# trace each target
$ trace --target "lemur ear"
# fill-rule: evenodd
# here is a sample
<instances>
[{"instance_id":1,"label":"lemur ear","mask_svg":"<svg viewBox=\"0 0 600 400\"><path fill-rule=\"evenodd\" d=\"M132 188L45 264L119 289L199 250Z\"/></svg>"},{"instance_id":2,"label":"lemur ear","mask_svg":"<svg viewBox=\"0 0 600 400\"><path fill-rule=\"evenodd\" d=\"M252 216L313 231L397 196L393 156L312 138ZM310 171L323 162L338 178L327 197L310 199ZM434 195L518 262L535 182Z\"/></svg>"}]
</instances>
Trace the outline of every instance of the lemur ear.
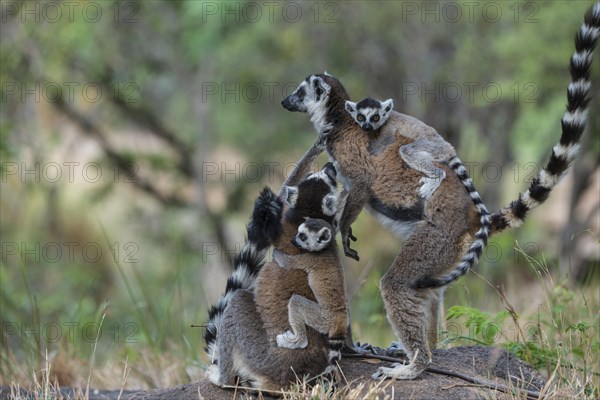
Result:
<instances>
[{"instance_id":1,"label":"lemur ear","mask_svg":"<svg viewBox=\"0 0 600 400\"><path fill-rule=\"evenodd\" d=\"M393 107L394 106L393 101L393 99L389 98L391 99L386 100L381 103L382 104L382 108L384 109L386 113L390 111Z\"/></svg>"},{"instance_id":2,"label":"lemur ear","mask_svg":"<svg viewBox=\"0 0 600 400\"><path fill-rule=\"evenodd\" d=\"M290 207L294 207L297 201L298 197L298 188L294 186L285 186L283 196L284 200Z\"/></svg>"},{"instance_id":3,"label":"lemur ear","mask_svg":"<svg viewBox=\"0 0 600 400\"><path fill-rule=\"evenodd\" d=\"M327 243L331 240L332 236L331 230L327 227L323 227L318 233L318 242L321 243Z\"/></svg>"},{"instance_id":4,"label":"lemur ear","mask_svg":"<svg viewBox=\"0 0 600 400\"><path fill-rule=\"evenodd\" d=\"M337 208L337 196L335 195L328 195L323 198L322 203L322 210L324 214L328 216L332 216L336 214Z\"/></svg>"},{"instance_id":5,"label":"lemur ear","mask_svg":"<svg viewBox=\"0 0 600 400\"><path fill-rule=\"evenodd\" d=\"M330 85L327 84L322 78L318 77L316 77L312 82L313 85L315 89L317 96L316 100L320 102L321 95L324 93L328 93L330 89Z\"/></svg>"},{"instance_id":6,"label":"lemur ear","mask_svg":"<svg viewBox=\"0 0 600 400\"><path fill-rule=\"evenodd\" d=\"M345 103L345 107L348 113L353 114L356 112L356 103L351 101L346 101Z\"/></svg>"}]
</instances>

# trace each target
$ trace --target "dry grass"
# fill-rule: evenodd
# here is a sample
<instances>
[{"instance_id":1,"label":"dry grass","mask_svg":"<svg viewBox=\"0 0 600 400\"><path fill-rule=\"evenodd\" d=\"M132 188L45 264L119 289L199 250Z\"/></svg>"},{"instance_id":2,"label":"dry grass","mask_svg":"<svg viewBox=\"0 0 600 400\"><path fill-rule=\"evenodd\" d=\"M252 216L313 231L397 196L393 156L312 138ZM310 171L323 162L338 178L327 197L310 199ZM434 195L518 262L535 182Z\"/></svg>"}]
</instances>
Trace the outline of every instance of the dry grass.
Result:
<instances>
[{"instance_id":1,"label":"dry grass","mask_svg":"<svg viewBox=\"0 0 600 400\"><path fill-rule=\"evenodd\" d=\"M597 283L585 288L570 288L565 282L558 282L543 259L534 259L523 253L538 279L531 291L520 288L506 291L481 278L496 293L497 303L502 305L507 314L494 345L504 346L537 368L548 380L541 392L544 398L551 399L575 398L580 399L596 399L600 394L600 299ZM89 352L66 346L49 351L35 342L26 350L32 353L43 351L42 356L25 358L16 355L10 347L4 345L0 355L3 384L10 385L12 398L19 399L19 389L31 390L34 399L49 399L62 398L56 388L68 386L81 388L75 393L75 399L87 399L91 388L126 389L132 390L171 386L203 378L202 364L197 360L200 355L190 358L186 346L167 341L166 348L154 347L151 341L139 343L125 350L103 355L100 364L97 358L97 340L89 346ZM391 381L358 383L335 389L328 385L306 381L281 394L284 399L310 399L327 398L334 399L393 398L388 392ZM447 336L443 343L447 346L483 341L476 334L457 337ZM100 327L110 309L104 304L97 319ZM506 394L489 391L490 398L507 398ZM529 296L539 299L537 306ZM515 383L505 382L507 386L514 387ZM514 399L521 398L515 390Z\"/></svg>"}]
</instances>

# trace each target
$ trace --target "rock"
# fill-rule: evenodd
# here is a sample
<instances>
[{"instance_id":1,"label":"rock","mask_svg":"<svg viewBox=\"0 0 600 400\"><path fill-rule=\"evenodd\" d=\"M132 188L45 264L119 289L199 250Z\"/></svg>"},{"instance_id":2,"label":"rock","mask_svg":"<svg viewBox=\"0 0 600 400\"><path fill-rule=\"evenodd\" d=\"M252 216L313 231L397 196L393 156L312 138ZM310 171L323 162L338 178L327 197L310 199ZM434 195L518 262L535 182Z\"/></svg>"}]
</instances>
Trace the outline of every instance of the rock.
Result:
<instances>
[{"instance_id":1,"label":"rock","mask_svg":"<svg viewBox=\"0 0 600 400\"><path fill-rule=\"evenodd\" d=\"M433 361L429 369L418 378L410 381L398 381L386 380L379 383L370 377L381 366L389 366L389 362L372 359L345 358L340 362L341 368L348 384L338 387L336 399L374 399L393 398L428 399L475 399L488 398L501 399L528 398L525 391L530 390L529 398L539 398L538 391L545 385L545 380L534 368L502 349L489 347L467 346L441 350L436 350L433 355ZM220 388L205 380L168 388L145 391L124 391L120 398L132 400L169 400L173 399L192 400L204 399L209 400L224 400L253 398L266 399L277 398L266 395L257 396L255 392ZM89 400L106 400L119 398L119 390L91 390ZM59 398L78 398L76 394L82 391L78 388L61 388L59 393L50 393ZM500 390L496 391L490 387L496 385L523 390L523 394L515 395L506 394ZM0 390L0 400L12 398L10 388L3 386ZM24 398L38 398L33 394L21 389L19 395ZM487 387L467 381L463 378L474 378L484 382ZM322 398L317 392L315 396L303 396L302 398ZM463 374L462 378L448 374Z\"/></svg>"},{"instance_id":2,"label":"rock","mask_svg":"<svg viewBox=\"0 0 600 400\"><path fill-rule=\"evenodd\" d=\"M413 381L397 381L387 380L378 385L377 390L366 391L375 381L370 378L379 366L389 366L389 362L370 359L343 359L340 365L349 386L336 389L350 391L341 398L384 398L386 394L391 398L399 398L422 399L450 399L515 398L515 395L507 395L500 391L482 387L453 376L447 376L434 371L441 370L462 374L485 381L492 385L503 385L507 387L518 388L535 392L539 391L546 381L535 369L502 349L488 347L467 346L441 350L436 350L433 355L433 361L429 370ZM141 400L150 400L185 399L227 400L244 397L248 393L240 390L218 388L206 380L169 388L136 393L122 398ZM275 398L263 395L264 399ZM518 398L528 398L524 395Z\"/></svg>"}]
</instances>

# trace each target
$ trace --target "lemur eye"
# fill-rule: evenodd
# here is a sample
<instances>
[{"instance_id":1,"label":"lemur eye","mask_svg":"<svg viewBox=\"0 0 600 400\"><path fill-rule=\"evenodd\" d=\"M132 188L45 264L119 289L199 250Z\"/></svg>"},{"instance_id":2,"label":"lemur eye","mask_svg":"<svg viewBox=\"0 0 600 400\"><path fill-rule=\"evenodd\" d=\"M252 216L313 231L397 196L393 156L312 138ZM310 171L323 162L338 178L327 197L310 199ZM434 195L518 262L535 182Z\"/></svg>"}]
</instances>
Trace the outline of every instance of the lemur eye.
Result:
<instances>
[{"instance_id":1,"label":"lemur eye","mask_svg":"<svg viewBox=\"0 0 600 400\"><path fill-rule=\"evenodd\" d=\"M305 241L307 239L307 235L304 233L300 233L298 236L301 241Z\"/></svg>"},{"instance_id":2,"label":"lemur eye","mask_svg":"<svg viewBox=\"0 0 600 400\"><path fill-rule=\"evenodd\" d=\"M361 122L365 121L365 116L361 114L360 113L357 117L357 120Z\"/></svg>"},{"instance_id":3,"label":"lemur eye","mask_svg":"<svg viewBox=\"0 0 600 400\"><path fill-rule=\"evenodd\" d=\"M377 122L380 120L380 116L379 115L375 115L372 119L372 121Z\"/></svg>"}]
</instances>

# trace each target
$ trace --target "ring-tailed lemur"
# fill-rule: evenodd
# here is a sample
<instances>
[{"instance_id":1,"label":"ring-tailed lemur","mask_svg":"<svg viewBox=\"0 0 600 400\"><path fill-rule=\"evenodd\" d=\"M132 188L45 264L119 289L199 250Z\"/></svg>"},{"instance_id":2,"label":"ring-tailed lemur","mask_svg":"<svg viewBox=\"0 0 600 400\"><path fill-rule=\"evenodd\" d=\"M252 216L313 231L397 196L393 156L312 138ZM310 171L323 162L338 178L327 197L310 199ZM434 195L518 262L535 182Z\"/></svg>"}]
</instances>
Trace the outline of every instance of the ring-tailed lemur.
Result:
<instances>
[{"instance_id":1,"label":"ring-tailed lemur","mask_svg":"<svg viewBox=\"0 0 600 400\"><path fill-rule=\"evenodd\" d=\"M401 146L399 153L403 160L412 168L425 174L427 176L420 179L421 184L420 193L422 197L429 198L437 189L446 176L444 171L436 166L434 162L442 162L447 164L459 178L469 194L479 213L480 228L475 235L475 239L455 268L466 273L479 259L488 240L490 229L490 215L481 197L475 188L462 162L458 157L453 146L447 142L434 130L415 131L398 129L399 132L414 140L412 143ZM393 103L392 99L381 101L370 96L356 103L347 100L345 106L347 111L361 128L369 134L371 149L378 149L371 144L380 139L381 133L380 128L386 124L395 124L398 114L392 113ZM443 286L433 282L422 282L420 287L436 287ZM389 130L395 130L392 125Z\"/></svg>"},{"instance_id":2,"label":"ring-tailed lemur","mask_svg":"<svg viewBox=\"0 0 600 400\"><path fill-rule=\"evenodd\" d=\"M394 139L374 155L369 150L369 139L345 110L344 103L350 98L340 81L327 73L308 76L292 94L283 100L282 105L290 111L308 112L316 130L325 143L326 150L337 165L339 173L346 182L349 195L341 222L341 231L346 255L356 258L356 252L349 247L350 226L364 205L371 210L382 224L405 238L401 251L381 281L380 286L388 318L400 342L404 345L410 364L379 369L374 378L389 377L400 379L412 379L420 375L431 361L431 346L435 344L439 311L445 285L467 272L464 268L452 269L463 253L463 247L469 243L479 227L477 210L458 177L448 174L436 192L428 199L424 199L418 194L420 173L403 165L398 156L399 147L410 142L405 136L407 131L417 135L432 129L417 119L399 114L399 123L393 125L397 132L388 132L384 126L382 135ZM554 148L549 162L519 198L491 216L491 234L520 225L529 210L545 201L552 189L568 169L577 151L579 141L585 126L585 111L591 86L589 75L592 53L600 31L600 3L596 3L585 17L585 22L577 34L575 54L571 58L571 82L569 86L567 111L562 120L562 133L560 141ZM449 166L441 165L444 170L450 171ZM437 289L423 288L425 286L441 287Z\"/></svg>"},{"instance_id":3,"label":"ring-tailed lemur","mask_svg":"<svg viewBox=\"0 0 600 400\"><path fill-rule=\"evenodd\" d=\"M400 157L412 168L426 175L421 179L422 185L420 192L422 197L427 198L431 196L439 186L445 177L445 172L441 169L436 167L435 162L448 162L451 158L456 157L456 150L435 131L426 131L418 133L428 133L428 136L409 137L415 141L400 147ZM393 105L393 100L389 99L382 102L372 97L368 97L356 103L347 100L345 106L347 111L359 126L373 138L379 137L379 130L385 123L393 123L394 118L389 122ZM407 131L408 135L413 132Z\"/></svg>"},{"instance_id":4,"label":"ring-tailed lemur","mask_svg":"<svg viewBox=\"0 0 600 400\"><path fill-rule=\"evenodd\" d=\"M261 267L260 263L253 265L248 273L237 272L246 269L243 263L236 268L234 274L253 277L257 279L248 279L244 285L232 285L234 290L228 290L218 304L222 310L219 321L210 321L209 326L214 326L216 335L208 335L207 349L213 361L206 372L211 382L221 385L249 384L253 387L271 390L278 390L289 385L306 374L316 376L328 370L329 356L335 351L339 352L339 344L329 341L327 337L311 329L307 331L309 343L306 348L292 350L279 348L276 343L276 335L288 329L288 302L295 293L308 299L315 299L309 286L306 272L298 269L284 269L272 260ZM254 214L269 215L270 220L279 211L279 216L273 229L266 227L260 229L268 235L259 235L260 240L267 238L279 251L293 255L304 251L291 243L305 217L318 218L333 223L338 194L335 181L335 169L328 163L321 171L309 175L294 187L283 187L279 197L268 191L263 192L257 203ZM292 183L302 175L306 169L304 164L292 174L296 177L285 182ZM260 247L251 242L247 247ZM320 253L314 253L314 257L320 257ZM344 292L339 296L344 299Z\"/></svg>"},{"instance_id":5,"label":"ring-tailed lemur","mask_svg":"<svg viewBox=\"0 0 600 400\"><path fill-rule=\"evenodd\" d=\"M209 318L204 335L205 349L212 364L217 364L218 360L215 344L218 333L218 327L222 319L222 315L234 292L243 289L249 290L253 289L258 274L264 263L264 258L270 247L273 240L280 235L282 230L281 217L283 206L275 194L266 187L260 194L255 203L252 217L247 227L247 240L244 246L234 259L234 271L227 281L225 292L215 305L211 306L208 314Z\"/></svg>"},{"instance_id":6,"label":"ring-tailed lemur","mask_svg":"<svg viewBox=\"0 0 600 400\"><path fill-rule=\"evenodd\" d=\"M349 323L347 303L345 293L343 268L339 259L335 237L336 232L332 225L321 219L309 218L299 226L297 234L291 243L307 252L296 255L289 255L277 249L273 251L273 259L281 266L285 268L295 268L305 271L308 275L308 282L316 300L315 302L297 294L292 295L288 304L289 323L291 329L276 336L278 346L290 349L303 348L308 345L306 330L307 325L323 334L327 334L330 345L330 349L326 373L333 373L336 369L336 362L341 359L341 348L344 342ZM343 209L343 200L337 204ZM314 252L318 252L319 256L315 257Z\"/></svg>"}]
</instances>

